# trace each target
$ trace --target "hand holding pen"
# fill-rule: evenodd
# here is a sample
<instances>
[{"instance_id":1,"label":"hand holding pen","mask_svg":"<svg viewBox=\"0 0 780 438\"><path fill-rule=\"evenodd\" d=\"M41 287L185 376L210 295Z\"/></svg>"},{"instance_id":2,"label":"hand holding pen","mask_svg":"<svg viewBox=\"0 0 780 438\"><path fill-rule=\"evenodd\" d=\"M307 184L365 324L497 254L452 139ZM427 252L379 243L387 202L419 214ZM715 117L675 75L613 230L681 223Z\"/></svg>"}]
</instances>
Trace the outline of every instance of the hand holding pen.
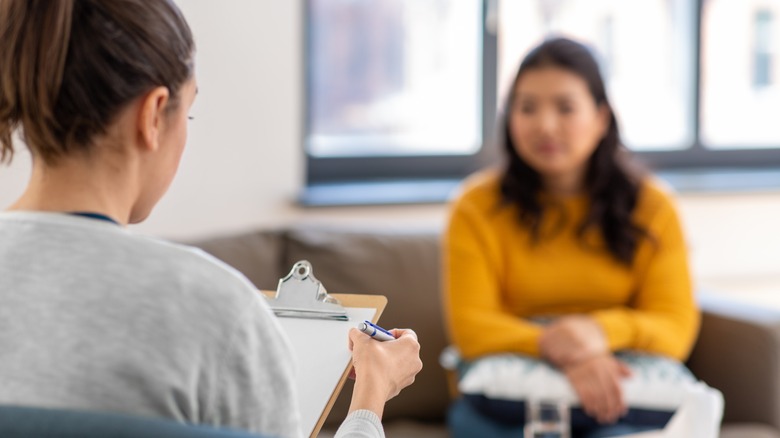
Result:
<instances>
[{"instance_id":1,"label":"hand holding pen","mask_svg":"<svg viewBox=\"0 0 780 438\"><path fill-rule=\"evenodd\" d=\"M355 383L350 412L359 409L369 409L381 416L385 402L395 396L404 388L414 382L415 376L423 368L419 355L420 345L413 330L407 329L385 330L367 321L359 324L359 328L353 328L349 333L349 341L352 354ZM381 339L385 342L376 342Z\"/></svg>"},{"instance_id":2,"label":"hand holding pen","mask_svg":"<svg viewBox=\"0 0 780 438\"><path fill-rule=\"evenodd\" d=\"M378 326L367 320L357 325L358 330L370 336L374 339L380 341L386 341L395 340L396 338L394 334L387 330ZM355 379L355 371L353 367L349 375L349 379ZM350 342L350 350L352 350L352 342Z\"/></svg>"}]
</instances>

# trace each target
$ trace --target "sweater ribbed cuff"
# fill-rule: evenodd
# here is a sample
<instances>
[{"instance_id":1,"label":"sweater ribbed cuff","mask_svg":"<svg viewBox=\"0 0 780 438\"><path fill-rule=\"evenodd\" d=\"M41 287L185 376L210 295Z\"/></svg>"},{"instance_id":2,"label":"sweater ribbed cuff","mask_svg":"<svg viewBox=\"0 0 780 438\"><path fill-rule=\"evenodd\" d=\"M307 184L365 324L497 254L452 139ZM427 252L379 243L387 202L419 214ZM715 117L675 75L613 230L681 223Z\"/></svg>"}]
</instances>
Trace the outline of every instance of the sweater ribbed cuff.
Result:
<instances>
[{"instance_id":1,"label":"sweater ribbed cuff","mask_svg":"<svg viewBox=\"0 0 780 438\"><path fill-rule=\"evenodd\" d=\"M380 419L378 415L372 411L368 410L356 410L348 415L337 431L335 438L367 437L378 438L384 438L385 436L383 427Z\"/></svg>"}]
</instances>

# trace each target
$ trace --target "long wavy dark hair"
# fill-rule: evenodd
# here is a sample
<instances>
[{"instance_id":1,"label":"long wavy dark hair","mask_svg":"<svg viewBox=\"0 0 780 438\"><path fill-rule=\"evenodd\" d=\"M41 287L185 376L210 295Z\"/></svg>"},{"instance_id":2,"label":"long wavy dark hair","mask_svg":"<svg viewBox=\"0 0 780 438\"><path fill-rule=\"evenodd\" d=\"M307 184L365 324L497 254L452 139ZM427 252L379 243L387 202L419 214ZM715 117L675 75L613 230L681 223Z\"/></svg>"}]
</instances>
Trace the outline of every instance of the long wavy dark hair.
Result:
<instances>
[{"instance_id":1,"label":"long wavy dark hair","mask_svg":"<svg viewBox=\"0 0 780 438\"><path fill-rule=\"evenodd\" d=\"M508 163L502 176L500 185L503 204L519 205L520 223L529 228L535 241L539 239L541 219L545 212L545 207L538 198L543 188L541 176L518 154L510 132L510 123L516 85L526 71L547 67L559 67L574 73L587 81L589 90L597 105L606 106L610 115L608 130L590 157L585 177L585 190L590 202L584 221L578 226L577 235L582 240L585 233L590 227L598 227L610 252L618 261L631 266L640 239L647 235L646 231L632 221L632 213L636 207L642 174L639 167L631 161L628 151L621 143L617 121L611 109L597 62L587 47L580 43L564 38L556 38L547 40L532 50L523 60L514 79L503 117L503 134Z\"/></svg>"}]
</instances>

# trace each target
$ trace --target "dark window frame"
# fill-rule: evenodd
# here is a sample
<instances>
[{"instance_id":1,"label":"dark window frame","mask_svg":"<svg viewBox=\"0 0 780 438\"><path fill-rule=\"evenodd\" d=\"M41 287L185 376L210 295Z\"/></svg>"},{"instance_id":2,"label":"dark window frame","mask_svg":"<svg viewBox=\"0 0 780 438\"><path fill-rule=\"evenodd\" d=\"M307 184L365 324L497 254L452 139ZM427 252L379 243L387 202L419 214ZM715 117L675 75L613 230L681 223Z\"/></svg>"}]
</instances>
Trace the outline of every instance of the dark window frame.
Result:
<instances>
[{"instance_id":1,"label":"dark window frame","mask_svg":"<svg viewBox=\"0 0 780 438\"><path fill-rule=\"evenodd\" d=\"M304 130L302 142L307 159L307 184L365 181L458 178L477 170L493 160L493 155L485 145L490 144L495 133L494 124L495 114L490 109L495 108L497 100L496 73L497 41L496 36L488 31L484 25L487 12L487 2L483 0L482 32L483 40L482 71L482 145L476 153L467 155L376 156L364 157L314 157L307 152L306 144L308 133L312 131L309 111L304 111ZM304 64L306 73L304 102L310 94L311 81L309 77L309 50L311 38L309 21L311 16L309 9L309 0L304 1Z\"/></svg>"},{"instance_id":2,"label":"dark window frame","mask_svg":"<svg viewBox=\"0 0 780 438\"><path fill-rule=\"evenodd\" d=\"M670 151L652 151L634 152L634 155L654 169L659 170L673 170L677 171L688 169L696 171L711 169L716 172L721 168L742 169L748 169L774 167L780 166L780 144L773 148L743 148L738 145L734 145L730 148L711 149L706 147L701 140L701 113L702 91L701 81L702 69L702 26L704 3L708 0L694 0L696 4L696 10L693 34L695 39L694 50L694 56L696 60L694 67L694 90L693 103L694 107L693 128L694 140L688 148Z\"/></svg>"},{"instance_id":3,"label":"dark window frame","mask_svg":"<svg viewBox=\"0 0 780 438\"><path fill-rule=\"evenodd\" d=\"M483 145L476 154L468 155L338 157L315 157L307 153L306 143L311 124L308 111L304 111L304 129L301 142L306 159L306 187L348 185L352 184L417 180L424 181L458 180L488 165L500 162L500 140L496 141L500 131L498 124L501 109L497 107L497 37L486 24L490 10L492 0L483 0L482 11L483 34L482 93L483 114L482 121ZM693 142L688 148L668 151L634 151L634 155L651 169L662 172L667 170L676 171L690 170L698 172L707 170L773 168L780 167L780 145L770 148L740 148L736 144L734 149L708 149L701 141L701 114L702 24L704 3L708 0L694 0L696 9L695 20L693 24L695 66L693 70L694 77L693 106ZM310 81L308 75L309 69L310 21L309 0L304 0L304 38L303 63L306 73L304 80L304 106L309 94ZM303 202L308 203L304 193Z\"/></svg>"}]
</instances>

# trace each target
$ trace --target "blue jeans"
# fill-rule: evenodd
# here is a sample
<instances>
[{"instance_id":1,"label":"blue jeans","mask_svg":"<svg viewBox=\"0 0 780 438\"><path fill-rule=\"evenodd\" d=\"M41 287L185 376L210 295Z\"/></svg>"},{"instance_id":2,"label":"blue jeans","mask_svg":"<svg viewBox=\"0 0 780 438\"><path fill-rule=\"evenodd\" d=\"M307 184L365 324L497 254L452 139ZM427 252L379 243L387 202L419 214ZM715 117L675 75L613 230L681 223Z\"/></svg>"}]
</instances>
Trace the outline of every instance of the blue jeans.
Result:
<instances>
[{"instance_id":1,"label":"blue jeans","mask_svg":"<svg viewBox=\"0 0 780 438\"><path fill-rule=\"evenodd\" d=\"M499 423L483 416L462 399L452 403L448 413L447 422L451 437L456 438L488 437L493 438L516 438L523 437L523 425L511 426ZM572 438L604 438L624 435L657 429L657 427L637 426L618 423L614 425L602 426L584 431L572 431Z\"/></svg>"}]
</instances>

